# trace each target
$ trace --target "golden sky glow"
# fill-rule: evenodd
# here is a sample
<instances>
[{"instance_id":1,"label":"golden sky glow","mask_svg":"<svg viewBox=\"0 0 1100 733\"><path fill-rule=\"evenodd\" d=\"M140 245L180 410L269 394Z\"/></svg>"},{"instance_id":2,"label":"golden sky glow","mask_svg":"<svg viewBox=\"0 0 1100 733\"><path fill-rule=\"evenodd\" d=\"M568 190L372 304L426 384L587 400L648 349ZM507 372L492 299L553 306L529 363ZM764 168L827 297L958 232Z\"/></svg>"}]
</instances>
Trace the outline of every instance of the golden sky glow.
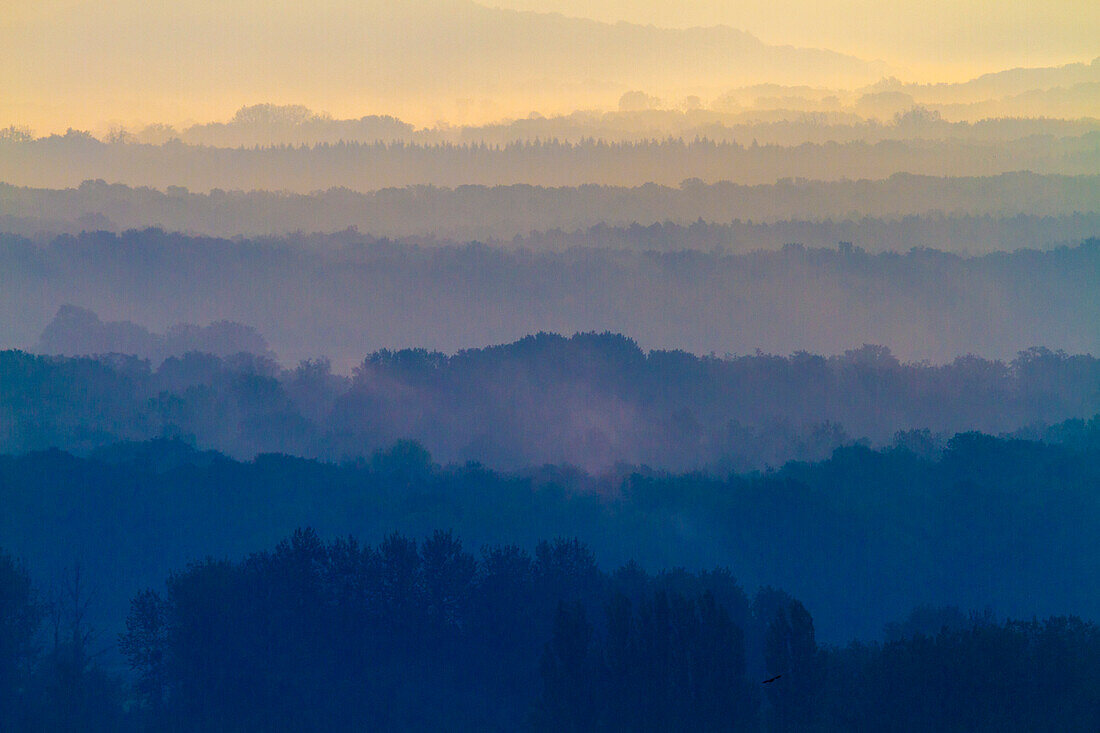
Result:
<instances>
[{"instance_id":1,"label":"golden sky glow","mask_svg":"<svg viewBox=\"0 0 1100 733\"><path fill-rule=\"evenodd\" d=\"M1040 2L949 0L895 3L857 0L742 0L738 2L633 0L490 0L489 4L513 10L558 12L590 21L491 10L466 0L313 0L309 2L242 0L98 0L9 0L0 20L0 125L26 125L39 132L161 121L177 124L228 118L239 106L260 102L299 103L340 116L392 113L420 125L445 120L459 123L588 107L611 108L624 89L637 88L671 97L694 94L710 99L737 84L770 81L854 87L891 73L910 81L956 80L1015 66L1038 66L1090 60L1100 54L1100 1L1080 0ZM597 24L592 20L682 27L724 24L751 33L764 42L830 50L883 64L865 65L855 59L800 60L786 57L770 72L763 51L726 50L754 43L729 33L686 35Z\"/></svg>"},{"instance_id":2,"label":"golden sky glow","mask_svg":"<svg viewBox=\"0 0 1100 733\"><path fill-rule=\"evenodd\" d=\"M827 48L871 59L882 59L909 70L914 81L961 80L989 71L1020 66L1043 66L1090 60L1100 54L1100 2L1085 0L904 0L683 0L674 3L663 0L488 0L487 4L510 9L552 12L610 22L627 21L673 28L724 24L746 30L770 43Z\"/></svg>"}]
</instances>

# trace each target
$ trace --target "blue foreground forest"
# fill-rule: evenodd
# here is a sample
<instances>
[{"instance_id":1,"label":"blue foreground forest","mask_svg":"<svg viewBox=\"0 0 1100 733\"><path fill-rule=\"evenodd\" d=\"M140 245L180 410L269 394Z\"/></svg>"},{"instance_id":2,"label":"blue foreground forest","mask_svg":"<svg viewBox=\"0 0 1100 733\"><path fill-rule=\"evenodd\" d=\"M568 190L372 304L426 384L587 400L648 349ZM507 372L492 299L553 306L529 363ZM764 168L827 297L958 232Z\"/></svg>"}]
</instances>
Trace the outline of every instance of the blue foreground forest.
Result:
<instances>
[{"instance_id":1,"label":"blue foreground forest","mask_svg":"<svg viewBox=\"0 0 1100 733\"><path fill-rule=\"evenodd\" d=\"M959 434L940 449L843 447L826 460L724 477L633 469L596 476L554 465L503 474L475 464L438 466L418 443L401 442L368 458L334 464L269 454L244 463L169 440L113 445L81 457L55 450L0 458L0 532L6 553L0 560L0 693L3 729L296 730L358 729L455 730L1094 730L1100 722L1100 630L1081 619L1100 616L1097 525L1100 517L1100 419L1064 423L1055 442Z\"/></svg>"}]
</instances>

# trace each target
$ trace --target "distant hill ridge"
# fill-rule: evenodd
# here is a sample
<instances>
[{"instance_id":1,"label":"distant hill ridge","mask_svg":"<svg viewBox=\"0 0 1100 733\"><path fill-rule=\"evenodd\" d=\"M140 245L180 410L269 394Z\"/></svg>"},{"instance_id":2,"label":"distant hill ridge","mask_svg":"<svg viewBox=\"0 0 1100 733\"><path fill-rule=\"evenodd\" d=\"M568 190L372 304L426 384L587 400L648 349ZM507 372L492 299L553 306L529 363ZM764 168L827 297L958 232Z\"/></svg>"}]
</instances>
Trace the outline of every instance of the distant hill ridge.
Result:
<instances>
[{"instance_id":1,"label":"distant hill ridge","mask_svg":"<svg viewBox=\"0 0 1100 733\"><path fill-rule=\"evenodd\" d=\"M465 0L407 0L397 3L380 0L285 7L257 22L254 4L193 2L183 7L150 6L137 0L114 3L111 13L100 13L93 4L74 4L64 15L26 10L19 26L32 43L13 39L10 54L25 59L22 68L35 69L33 84L50 88L55 94L87 99L81 75L67 74L43 52L66 45L96 79L98 97L111 96L120 108L145 108L151 100L192 109L230 98L272 99L271 79L279 79L278 93L324 109L356 99L423 108L426 96L438 96L429 104L458 112L465 103L487 101L514 114L536 109L557 109L569 98L587 105L598 99L613 99L627 89L710 85L716 88L765 81L849 86L871 82L890 71L883 65L833 51L766 44L749 33L726 27L667 29L623 23L611 24L556 15L490 8ZM116 64L115 48L85 39L118 38L129 57L142 59L140 64ZM22 75L13 80L22 89L33 82Z\"/></svg>"}]
</instances>

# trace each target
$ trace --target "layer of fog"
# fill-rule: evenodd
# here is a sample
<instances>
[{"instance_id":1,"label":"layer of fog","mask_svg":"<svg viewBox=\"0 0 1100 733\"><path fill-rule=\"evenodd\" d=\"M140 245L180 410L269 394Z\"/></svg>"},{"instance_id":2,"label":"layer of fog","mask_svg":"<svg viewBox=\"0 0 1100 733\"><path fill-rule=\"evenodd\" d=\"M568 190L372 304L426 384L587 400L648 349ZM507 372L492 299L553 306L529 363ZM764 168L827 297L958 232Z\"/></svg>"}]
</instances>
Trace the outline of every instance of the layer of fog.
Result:
<instances>
[{"instance_id":1,"label":"layer of fog","mask_svg":"<svg viewBox=\"0 0 1100 733\"><path fill-rule=\"evenodd\" d=\"M969 352L1004 359L1037 344L1076 353L1100 353L1100 294L1100 239L1070 248L964 257L933 250L871 254L851 245L828 249L785 248L781 251L740 254L575 249L564 252L510 251L484 245L426 247L369 238L353 233L283 239L210 240L152 230L121 234L99 233L37 241L7 235L0 238L0 345L29 348L64 303L91 308L107 321L131 320L160 333L175 323L206 323L228 320L255 326L285 363L326 355L343 372L379 348L421 347L449 352L511 341L533 332L627 332L646 349L671 348L706 354L809 351L829 354L863 343L883 344L904 360L948 361Z\"/></svg>"},{"instance_id":2,"label":"layer of fog","mask_svg":"<svg viewBox=\"0 0 1100 733\"><path fill-rule=\"evenodd\" d=\"M4 230L32 233L38 231L122 230L155 226L198 234L219 236L280 235L296 232L336 232L351 227L382 237L428 237L473 240L509 239L547 230L577 231L603 224L622 227L636 224L750 221L759 222L904 218L915 215L984 216L1067 216L1097 212L1100 205L1100 176L1043 176L1020 172L992 177L950 179L899 174L882 181L823 181L784 180L774 185L746 186L685 181L678 187L647 185L632 188L595 186L550 188L521 185L494 187L464 186L453 189L421 186L362 194L339 188L307 195L216 190L200 195L177 186L164 191L87 181L77 189L58 190L23 188L0 184L0 225Z\"/></svg>"},{"instance_id":3,"label":"layer of fog","mask_svg":"<svg viewBox=\"0 0 1100 733\"><path fill-rule=\"evenodd\" d=\"M446 464L476 461L500 469L564 463L603 473L623 463L669 470L743 471L827 457L835 448L859 441L881 445L899 442L923 455L934 455L954 433L971 431L1043 433L1043 427L1100 412L1100 360L1034 347L1005 362L966 355L945 365L903 364L885 347L865 345L828 358L800 351L788 358L769 355L697 357L681 351L642 351L635 342L617 334L577 334L570 338L542 333L505 345L444 354L423 349L383 350L366 356L349 377L333 373L327 359L309 360L285 370L257 350L256 335L239 326L172 327L167 341L181 331L222 337L215 346L241 349L223 357L197 351L165 356L163 342L147 349L152 334L131 322L103 322L89 312L66 305L45 331L37 350L101 357L39 359L16 351L0 352L5 391L0 397L0 451L17 453L54 447L86 453L119 442L170 437L246 459L273 452L332 460L360 459L399 440L415 439Z\"/></svg>"},{"instance_id":4,"label":"layer of fog","mask_svg":"<svg viewBox=\"0 0 1100 733\"><path fill-rule=\"evenodd\" d=\"M1044 250L1077 243L1100 234L1100 212L1054 215L1017 214L1012 216L968 215L908 215L897 218L863 217L854 219L786 220L759 223L740 219L727 223L706 222L701 219L687 225L668 221L615 227L602 223L575 230L549 229L507 239L485 239L484 244L501 249L563 252L580 249L668 252L695 251L730 254L779 249L796 244L813 248L832 248L844 241L871 253L900 252L929 247L961 255L973 255L1029 249ZM0 215L4 232L44 242L60 234L76 235L86 231L125 231L99 212L81 214L73 220L28 218ZM430 248L463 246L466 242L429 235L403 237L392 241L406 245ZM363 242L377 241L377 237L362 237Z\"/></svg>"},{"instance_id":5,"label":"layer of fog","mask_svg":"<svg viewBox=\"0 0 1100 733\"><path fill-rule=\"evenodd\" d=\"M261 103L243 106L229 119L174 126L163 121L126 125L116 122L95 131L102 141L160 144L175 139L191 144L218 147L293 145L345 142L469 142L503 144L519 140L550 139L577 141L592 138L610 141L699 136L721 141L798 143L806 142L953 137L982 139L1026 132L1057 134L1075 128L1095 129L1100 111L1100 56L1091 62L1044 68L1018 68L984 75L963 83L913 84L892 76L853 90L765 82L733 88L707 99L697 96L663 98L640 89L630 90L596 108L546 115L534 111L525 116L472 124L436 123L419 128L369 105L364 114L343 119L296 104ZM14 124L0 131L0 141L24 141L36 139L32 128Z\"/></svg>"}]
</instances>

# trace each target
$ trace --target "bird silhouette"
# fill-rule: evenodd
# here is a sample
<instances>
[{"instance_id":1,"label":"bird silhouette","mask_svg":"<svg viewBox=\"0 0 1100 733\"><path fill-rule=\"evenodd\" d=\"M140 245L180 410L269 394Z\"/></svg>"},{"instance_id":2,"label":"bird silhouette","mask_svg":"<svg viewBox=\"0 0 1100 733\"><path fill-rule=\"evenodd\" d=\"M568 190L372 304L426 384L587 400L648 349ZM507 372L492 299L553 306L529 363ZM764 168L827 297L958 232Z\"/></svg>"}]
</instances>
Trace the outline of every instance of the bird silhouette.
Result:
<instances>
[{"instance_id":1,"label":"bird silhouette","mask_svg":"<svg viewBox=\"0 0 1100 733\"><path fill-rule=\"evenodd\" d=\"M777 680L781 677L782 677L782 673L764 681L763 680L762 684L768 684L773 682Z\"/></svg>"}]
</instances>

